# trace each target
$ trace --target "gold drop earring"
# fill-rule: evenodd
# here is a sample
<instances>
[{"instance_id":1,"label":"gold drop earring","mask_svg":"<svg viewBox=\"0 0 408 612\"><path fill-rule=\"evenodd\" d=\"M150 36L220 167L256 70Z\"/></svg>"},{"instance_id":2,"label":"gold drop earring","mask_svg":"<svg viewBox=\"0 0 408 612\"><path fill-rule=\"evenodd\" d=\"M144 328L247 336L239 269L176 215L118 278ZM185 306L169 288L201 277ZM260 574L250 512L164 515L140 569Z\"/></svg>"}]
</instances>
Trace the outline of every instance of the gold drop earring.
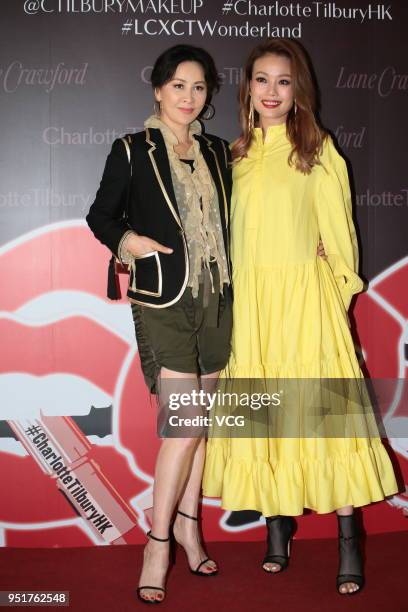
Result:
<instances>
[{"instance_id":1,"label":"gold drop earring","mask_svg":"<svg viewBox=\"0 0 408 612\"><path fill-rule=\"evenodd\" d=\"M248 132L252 132L252 131L254 128L254 107L253 102L251 96L250 98L249 111L247 123L248 125Z\"/></svg>"}]
</instances>

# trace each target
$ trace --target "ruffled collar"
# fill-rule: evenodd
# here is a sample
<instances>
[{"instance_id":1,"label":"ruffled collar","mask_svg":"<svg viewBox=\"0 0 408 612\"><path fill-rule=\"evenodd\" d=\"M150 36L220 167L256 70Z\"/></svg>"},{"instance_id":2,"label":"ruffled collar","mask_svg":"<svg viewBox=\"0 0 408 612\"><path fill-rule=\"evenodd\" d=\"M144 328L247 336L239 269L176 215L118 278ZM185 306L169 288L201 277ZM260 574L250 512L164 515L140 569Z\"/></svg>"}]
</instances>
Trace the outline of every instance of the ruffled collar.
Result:
<instances>
[{"instance_id":1,"label":"ruffled collar","mask_svg":"<svg viewBox=\"0 0 408 612\"><path fill-rule=\"evenodd\" d=\"M155 115L151 115L144 123L145 128L153 128L160 129L165 139L169 144L174 145L179 143L178 138L167 124L166 124L159 118ZM201 134L202 130L202 126L198 120L194 120L189 127L189 138L197 134Z\"/></svg>"},{"instance_id":2,"label":"ruffled collar","mask_svg":"<svg viewBox=\"0 0 408 612\"><path fill-rule=\"evenodd\" d=\"M201 124L197 121L192 122L189 127L189 136L193 142L186 155L194 160L194 169L193 173L180 159L174 150L174 145L178 144L178 139L172 130L156 116L152 115L144 122L145 128L157 128L161 130L168 156L173 179L183 188L179 193L180 201L178 201L179 210L184 210L183 226L189 242L190 252L190 275L189 284L191 284L193 297L197 297L199 288L199 280L203 266L208 269L212 292L214 290L213 277L210 266L210 261L215 258L221 279L220 286L221 293L224 282L228 282L228 271L224 269L221 256L221 251L223 247L221 231L217 233L214 208L217 204L213 201L216 195L210 172L201 153L199 141L192 136L202 132Z\"/></svg>"}]
</instances>

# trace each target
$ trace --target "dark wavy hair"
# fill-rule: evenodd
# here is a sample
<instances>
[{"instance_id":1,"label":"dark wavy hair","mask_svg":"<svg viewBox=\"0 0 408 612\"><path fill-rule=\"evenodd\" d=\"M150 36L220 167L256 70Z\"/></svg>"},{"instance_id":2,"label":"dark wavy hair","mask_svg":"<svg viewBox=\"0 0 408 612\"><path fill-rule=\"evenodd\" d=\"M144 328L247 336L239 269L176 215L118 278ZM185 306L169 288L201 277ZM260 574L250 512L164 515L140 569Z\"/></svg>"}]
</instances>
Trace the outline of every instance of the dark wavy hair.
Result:
<instances>
[{"instance_id":1,"label":"dark wavy hair","mask_svg":"<svg viewBox=\"0 0 408 612\"><path fill-rule=\"evenodd\" d=\"M207 93L206 104L210 103L214 93L219 91L221 83L213 58L207 51L202 48L189 45L184 45L180 44L172 47L164 51L157 59L154 65L151 75L151 84L153 89L161 87L172 79L176 71L179 64L186 61L191 61L199 63L203 67L205 81L207 86ZM206 112L204 108L202 112Z\"/></svg>"},{"instance_id":2,"label":"dark wavy hair","mask_svg":"<svg viewBox=\"0 0 408 612\"><path fill-rule=\"evenodd\" d=\"M323 142L327 135L325 131L319 126L316 114L317 110L317 87L310 61L304 48L296 41L289 39L269 39L255 47L250 54L245 66L239 94L241 134L232 147L232 156L235 161L245 157L252 141L253 135L249 128L248 120L250 105L250 82L252 78L253 67L256 60L269 54L283 56L290 60L297 111L293 106L288 115L286 122L288 138L293 146L288 159L288 163L304 174L309 174L314 165L318 164ZM259 120L258 114L255 110L255 126Z\"/></svg>"}]
</instances>

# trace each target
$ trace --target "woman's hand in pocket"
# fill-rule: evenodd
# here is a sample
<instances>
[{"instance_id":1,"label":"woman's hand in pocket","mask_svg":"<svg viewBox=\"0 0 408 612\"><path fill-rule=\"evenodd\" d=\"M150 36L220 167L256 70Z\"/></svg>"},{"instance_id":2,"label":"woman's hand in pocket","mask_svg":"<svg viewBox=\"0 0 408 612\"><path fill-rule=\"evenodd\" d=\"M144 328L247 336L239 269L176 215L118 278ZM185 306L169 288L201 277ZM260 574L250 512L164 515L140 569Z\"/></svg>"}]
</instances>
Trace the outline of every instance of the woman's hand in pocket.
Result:
<instances>
[{"instance_id":1,"label":"woman's hand in pocket","mask_svg":"<svg viewBox=\"0 0 408 612\"><path fill-rule=\"evenodd\" d=\"M160 252L166 254L171 254L173 250L146 236L141 236L135 233L131 233L126 239L124 246L128 252L130 252L135 258L140 257L148 253L155 251Z\"/></svg>"}]
</instances>

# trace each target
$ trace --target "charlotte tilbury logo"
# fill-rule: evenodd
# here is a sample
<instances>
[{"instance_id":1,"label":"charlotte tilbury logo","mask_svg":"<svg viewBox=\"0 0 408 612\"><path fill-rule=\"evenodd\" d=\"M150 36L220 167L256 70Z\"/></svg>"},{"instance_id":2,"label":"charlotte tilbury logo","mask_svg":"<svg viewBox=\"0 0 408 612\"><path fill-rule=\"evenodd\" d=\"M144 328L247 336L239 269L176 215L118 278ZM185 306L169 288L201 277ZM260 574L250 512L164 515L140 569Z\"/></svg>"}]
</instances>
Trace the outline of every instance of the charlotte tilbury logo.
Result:
<instances>
[{"instance_id":1,"label":"charlotte tilbury logo","mask_svg":"<svg viewBox=\"0 0 408 612\"><path fill-rule=\"evenodd\" d=\"M79 193L66 192L62 193L48 188L32 188L25 191L16 191L0 192L0 209L28 209L32 210L37 209L71 209L82 213L89 208L93 194L81 192Z\"/></svg>"},{"instance_id":2,"label":"charlotte tilbury logo","mask_svg":"<svg viewBox=\"0 0 408 612\"><path fill-rule=\"evenodd\" d=\"M109 128L102 131L96 129L92 126L83 131L69 131L63 126L47 126L42 133L42 138L44 143L54 146L61 145L111 145L115 139L126 133L131 133L141 131L144 126L127 126L120 130L113 128Z\"/></svg>"},{"instance_id":3,"label":"charlotte tilbury logo","mask_svg":"<svg viewBox=\"0 0 408 612\"><path fill-rule=\"evenodd\" d=\"M385 191L376 193L368 189L356 195L356 205L364 207L408 207L408 189L403 188L398 192Z\"/></svg>"},{"instance_id":4,"label":"charlotte tilbury logo","mask_svg":"<svg viewBox=\"0 0 408 612\"><path fill-rule=\"evenodd\" d=\"M387 66L380 72L368 73L358 72L360 73L349 72L346 66L341 66L335 87L338 89L363 89L374 90L381 97L388 97L392 92L399 91L408 91L408 74L400 74L394 66Z\"/></svg>"}]
</instances>

